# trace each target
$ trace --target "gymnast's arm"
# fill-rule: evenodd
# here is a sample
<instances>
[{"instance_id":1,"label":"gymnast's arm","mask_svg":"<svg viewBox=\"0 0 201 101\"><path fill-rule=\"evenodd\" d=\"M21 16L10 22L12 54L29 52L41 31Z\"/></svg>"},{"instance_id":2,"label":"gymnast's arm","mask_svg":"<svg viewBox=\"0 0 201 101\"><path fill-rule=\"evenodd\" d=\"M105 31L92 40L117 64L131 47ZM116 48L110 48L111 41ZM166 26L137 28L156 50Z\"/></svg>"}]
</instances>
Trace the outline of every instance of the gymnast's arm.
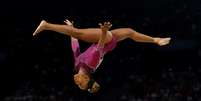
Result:
<instances>
[{"instance_id":1,"label":"gymnast's arm","mask_svg":"<svg viewBox=\"0 0 201 101\"><path fill-rule=\"evenodd\" d=\"M111 22L104 22L103 26L100 22L99 24L102 31L102 33L98 42L98 46L100 47L104 47L106 39L107 33L107 32L112 26L113 25L109 23Z\"/></svg>"}]
</instances>

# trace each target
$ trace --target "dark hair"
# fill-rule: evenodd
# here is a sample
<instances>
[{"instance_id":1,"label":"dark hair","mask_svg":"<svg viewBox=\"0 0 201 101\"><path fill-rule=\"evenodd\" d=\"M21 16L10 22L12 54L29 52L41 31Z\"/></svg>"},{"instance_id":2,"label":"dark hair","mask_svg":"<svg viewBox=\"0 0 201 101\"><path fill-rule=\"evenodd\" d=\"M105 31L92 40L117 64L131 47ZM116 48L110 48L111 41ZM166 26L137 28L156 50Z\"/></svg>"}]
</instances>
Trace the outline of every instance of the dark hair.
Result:
<instances>
[{"instance_id":1,"label":"dark hair","mask_svg":"<svg viewBox=\"0 0 201 101\"><path fill-rule=\"evenodd\" d=\"M93 85L95 82L95 81L91 76L90 79L88 83L88 87L87 90L91 93L92 93L92 89Z\"/></svg>"}]
</instances>

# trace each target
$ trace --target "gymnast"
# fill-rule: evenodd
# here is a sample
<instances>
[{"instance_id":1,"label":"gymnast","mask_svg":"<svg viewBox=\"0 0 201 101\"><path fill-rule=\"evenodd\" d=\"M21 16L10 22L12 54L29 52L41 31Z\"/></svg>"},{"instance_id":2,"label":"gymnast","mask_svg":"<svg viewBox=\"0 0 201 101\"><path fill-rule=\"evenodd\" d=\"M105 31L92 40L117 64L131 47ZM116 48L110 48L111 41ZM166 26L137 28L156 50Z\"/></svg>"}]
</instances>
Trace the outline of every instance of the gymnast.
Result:
<instances>
[{"instance_id":1,"label":"gymnast","mask_svg":"<svg viewBox=\"0 0 201 101\"><path fill-rule=\"evenodd\" d=\"M105 54L110 51L111 51L116 47L117 43L125 39L129 38L137 42L153 43L158 45L161 46L169 44L169 43L171 39L170 37L164 38L147 36L147 35L140 33L130 28L121 28L112 30L108 30L113 26L110 22L104 22L103 24L99 23L100 27L101 28L91 28L79 29L73 26L73 23L68 20L64 20L65 24L63 25L50 23L44 20L43 19L33 34L33 36L34 36L38 35L41 31L48 30L54 31L65 35L71 36L71 45L74 57L74 65L76 72L75 76L74 74L74 79L75 83L80 89L85 90L91 93L95 93L96 92L100 89L100 85L95 81L91 75L91 73L94 73L99 66L103 59ZM85 52L81 53L80 52L79 46L78 39L82 40L86 42L93 43Z\"/></svg>"}]
</instances>

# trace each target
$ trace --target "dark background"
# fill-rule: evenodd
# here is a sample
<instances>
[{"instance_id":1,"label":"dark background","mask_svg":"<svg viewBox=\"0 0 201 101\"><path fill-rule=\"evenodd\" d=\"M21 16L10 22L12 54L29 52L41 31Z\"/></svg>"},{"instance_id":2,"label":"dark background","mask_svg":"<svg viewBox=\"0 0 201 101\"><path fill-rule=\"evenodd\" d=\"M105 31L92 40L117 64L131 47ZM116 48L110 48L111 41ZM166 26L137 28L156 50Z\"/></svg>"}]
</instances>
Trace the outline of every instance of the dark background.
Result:
<instances>
[{"instance_id":1,"label":"dark background","mask_svg":"<svg viewBox=\"0 0 201 101\"><path fill-rule=\"evenodd\" d=\"M0 99L3 101L91 101L151 101L196 101L201 100L201 66L200 62L201 56L201 49L200 42L201 36L200 32L201 22L201 2L198 0L139 0L118 0L108 1L104 0L94 1L84 0L80 1L76 0L72 1L67 0L53 1L49 0L41 1L20 1L5 1L1 3L0 12L0 83ZM79 28L98 27L98 22L110 21L113 25L112 29L124 27L129 27L147 35L159 37L171 37L172 39L169 45L161 47L153 44L135 42L129 39L120 42L114 50L106 55L103 62L94 75L95 79L101 84L101 88L100 92L96 94L92 94L79 90L73 81L73 61L69 37L52 31L44 31L36 37L32 37L32 34L42 19L52 23L64 24L63 20L67 18L75 22L75 26ZM82 52L89 47L91 43L80 41Z\"/></svg>"}]
</instances>

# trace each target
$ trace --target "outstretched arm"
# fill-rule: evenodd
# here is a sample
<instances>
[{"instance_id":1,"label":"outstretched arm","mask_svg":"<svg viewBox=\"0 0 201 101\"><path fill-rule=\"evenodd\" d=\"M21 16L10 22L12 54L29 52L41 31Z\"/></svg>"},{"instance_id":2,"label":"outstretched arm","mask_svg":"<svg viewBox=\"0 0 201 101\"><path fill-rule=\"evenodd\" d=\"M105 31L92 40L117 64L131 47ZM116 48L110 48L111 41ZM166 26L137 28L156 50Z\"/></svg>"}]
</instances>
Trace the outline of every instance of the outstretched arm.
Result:
<instances>
[{"instance_id":1,"label":"outstretched arm","mask_svg":"<svg viewBox=\"0 0 201 101\"><path fill-rule=\"evenodd\" d=\"M102 34L98 42L98 44L100 47L104 47L106 40L108 30L112 27L112 24L109 22L104 22L103 26L100 22L99 24L102 31Z\"/></svg>"}]
</instances>

